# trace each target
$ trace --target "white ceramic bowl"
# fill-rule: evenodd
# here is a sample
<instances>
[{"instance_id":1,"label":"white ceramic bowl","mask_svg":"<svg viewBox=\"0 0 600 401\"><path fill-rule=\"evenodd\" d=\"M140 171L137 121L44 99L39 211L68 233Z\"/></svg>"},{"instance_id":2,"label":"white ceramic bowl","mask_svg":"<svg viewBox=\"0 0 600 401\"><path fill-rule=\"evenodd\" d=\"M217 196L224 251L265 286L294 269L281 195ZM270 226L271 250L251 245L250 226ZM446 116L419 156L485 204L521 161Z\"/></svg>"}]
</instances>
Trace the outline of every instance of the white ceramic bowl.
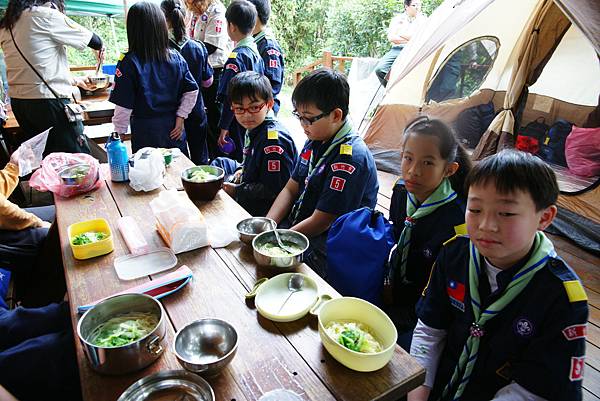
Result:
<instances>
[{"instance_id":1,"label":"white ceramic bowl","mask_svg":"<svg viewBox=\"0 0 600 401\"><path fill-rule=\"evenodd\" d=\"M362 299L350 297L343 297L330 300L321 307L318 316L318 329L322 343L328 352L339 362L351 369L363 372L375 371L386 365L392 357L395 349L397 338L397 331L391 319L378 307ZM350 321L360 322L368 326L375 338L382 345L383 351L375 353L362 353L351 350L338 343L326 333L325 326L332 321Z\"/></svg>"}]
</instances>

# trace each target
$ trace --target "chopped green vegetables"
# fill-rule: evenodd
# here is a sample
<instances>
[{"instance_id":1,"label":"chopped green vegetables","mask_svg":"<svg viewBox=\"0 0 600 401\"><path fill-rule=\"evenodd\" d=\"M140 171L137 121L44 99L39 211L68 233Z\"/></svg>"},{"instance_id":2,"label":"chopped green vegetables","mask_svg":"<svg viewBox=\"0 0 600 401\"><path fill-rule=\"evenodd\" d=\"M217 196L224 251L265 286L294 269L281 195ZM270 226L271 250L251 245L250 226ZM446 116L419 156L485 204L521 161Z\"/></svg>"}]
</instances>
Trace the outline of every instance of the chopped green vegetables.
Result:
<instances>
[{"instance_id":1,"label":"chopped green vegetables","mask_svg":"<svg viewBox=\"0 0 600 401\"><path fill-rule=\"evenodd\" d=\"M79 234L72 238L72 245L83 245L93 243L105 239L108 235L103 232L99 232L92 231Z\"/></svg>"},{"instance_id":2,"label":"chopped green vegetables","mask_svg":"<svg viewBox=\"0 0 600 401\"><path fill-rule=\"evenodd\" d=\"M295 255L301 252L302 248L292 242L286 241L282 241L284 245L288 248L293 250L295 252L291 253L289 252L280 247L279 247L277 243L267 243L262 245L258 247L258 250L266 255L273 257L279 257L286 256Z\"/></svg>"},{"instance_id":3,"label":"chopped green vegetables","mask_svg":"<svg viewBox=\"0 0 600 401\"><path fill-rule=\"evenodd\" d=\"M94 345L102 347L117 347L126 345L134 342L144 337L154 330L158 323L158 319L153 313L133 312L112 318L94 329L87 340Z\"/></svg>"},{"instance_id":4,"label":"chopped green vegetables","mask_svg":"<svg viewBox=\"0 0 600 401\"><path fill-rule=\"evenodd\" d=\"M198 183L205 182L216 179L218 175L211 174L210 172L200 169L191 172L188 178L190 181Z\"/></svg>"},{"instance_id":5,"label":"chopped green vegetables","mask_svg":"<svg viewBox=\"0 0 600 401\"><path fill-rule=\"evenodd\" d=\"M327 324L325 329L329 336L345 347L353 351L364 353L373 353L382 351L381 345L370 332L370 329L365 325L361 323L349 321L347 322L342 322L332 321Z\"/></svg>"}]
</instances>

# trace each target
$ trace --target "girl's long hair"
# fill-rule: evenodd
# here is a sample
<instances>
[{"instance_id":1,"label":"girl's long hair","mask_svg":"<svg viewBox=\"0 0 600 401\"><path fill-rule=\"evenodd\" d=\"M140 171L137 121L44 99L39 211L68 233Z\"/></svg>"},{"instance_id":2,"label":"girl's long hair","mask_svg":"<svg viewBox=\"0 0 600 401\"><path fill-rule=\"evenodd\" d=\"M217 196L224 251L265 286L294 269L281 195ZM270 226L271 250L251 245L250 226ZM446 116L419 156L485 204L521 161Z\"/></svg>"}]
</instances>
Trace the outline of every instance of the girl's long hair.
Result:
<instances>
[{"instance_id":1,"label":"girl's long hair","mask_svg":"<svg viewBox=\"0 0 600 401\"><path fill-rule=\"evenodd\" d=\"M20 17L23 11L31 8L34 6L41 6L47 2L46 0L10 0L3 18L0 21L0 29L12 29ZM60 12L64 13L64 0L52 0L52 2Z\"/></svg>"},{"instance_id":2,"label":"girl's long hair","mask_svg":"<svg viewBox=\"0 0 600 401\"><path fill-rule=\"evenodd\" d=\"M159 6L153 3L143 2L134 3L129 10L127 16L127 34L129 51L137 55L141 62L168 61L170 57L168 45L168 30L165 17Z\"/></svg>"},{"instance_id":3,"label":"girl's long hair","mask_svg":"<svg viewBox=\"0 0 600 401\"><path fill-rule=\"evenodd\" d=\"M437 119L431 119L426 116L422 116L417 118L408 124L404 131L404 143L410 135L428 135L438 138L440 146L439 147L440 154L448 163L457 162L459 166L458 170L449 179L452 187L462 199L466 199L467 195L464 186L465 180L472 167L471 159L465 149L457 139L453 129L447 124L441 120Z\"/></svg>"},{"instance_id":4,"label":"girl's long hair","mask_svg":"<svg viewBox=\"0 0 600 401\"><path fill-rule=\"evenodd\" d=\"M185 10L182 5L180 0L163 0L161 3L161 8L165 16L167 21L170 26L176 43L179 44L186 38Z\"/></svg>"}]
</instances>

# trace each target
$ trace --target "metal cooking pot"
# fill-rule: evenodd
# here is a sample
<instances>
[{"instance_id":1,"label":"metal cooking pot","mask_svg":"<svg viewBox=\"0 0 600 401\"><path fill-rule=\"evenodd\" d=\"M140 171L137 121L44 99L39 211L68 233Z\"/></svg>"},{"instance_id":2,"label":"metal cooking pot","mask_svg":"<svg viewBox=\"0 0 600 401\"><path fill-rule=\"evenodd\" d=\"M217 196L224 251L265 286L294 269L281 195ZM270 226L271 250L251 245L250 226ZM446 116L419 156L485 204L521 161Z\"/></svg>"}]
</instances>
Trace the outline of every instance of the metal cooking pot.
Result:
<instances>
[{"instance_id":1,"label":"metal cooking pot","mask_svg":"<svg viewBox=\"0 0 600 401\"><path fill-rule=\"evenodd\" d=\"M152 297L142 294L124 294L108 298L98 304L84 314L78 322L77 330L78 336L91 367L96 371L104 374L115 375L127 373L139 370L151 364L161 356L164 350L161 344L165 336L165 323L166 315L160 303ZM145 312L155 314L159 319L158 324L149 334L135 342L120 347L102 347L94 345L88 341L90 335L99 325L114 317L131 312Z\"/></svg>"}]
</instances>

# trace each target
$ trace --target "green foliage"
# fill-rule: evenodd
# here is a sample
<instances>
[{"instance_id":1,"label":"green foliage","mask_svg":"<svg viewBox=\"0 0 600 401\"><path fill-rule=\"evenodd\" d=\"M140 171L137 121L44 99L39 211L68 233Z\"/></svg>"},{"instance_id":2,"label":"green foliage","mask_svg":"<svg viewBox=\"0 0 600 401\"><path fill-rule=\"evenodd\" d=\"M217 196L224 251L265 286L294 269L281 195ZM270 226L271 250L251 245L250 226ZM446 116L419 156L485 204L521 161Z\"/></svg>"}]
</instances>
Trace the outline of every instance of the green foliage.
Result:
<instances>
[{"instance_id":1,"label":"green foliage","mask_svg":"<svg viewBox=\"0 0 600 401\"><path fill-rule=\"evenodd\" d=\"M72 16L72 19L101 37L107 50L105 57L105 64L116 64L119 54L127 49L127 40L125 26L123 18L112 18L115 30L115 35L113 36L110 19L106 17L76 16ZM67 46L67 52L69 64L75 66L90 66L96 64L96 59L92 51L88 49L81 51ZM114 36L116 36L116 43L114 37Z\"/></svg>"}]
</instances>

